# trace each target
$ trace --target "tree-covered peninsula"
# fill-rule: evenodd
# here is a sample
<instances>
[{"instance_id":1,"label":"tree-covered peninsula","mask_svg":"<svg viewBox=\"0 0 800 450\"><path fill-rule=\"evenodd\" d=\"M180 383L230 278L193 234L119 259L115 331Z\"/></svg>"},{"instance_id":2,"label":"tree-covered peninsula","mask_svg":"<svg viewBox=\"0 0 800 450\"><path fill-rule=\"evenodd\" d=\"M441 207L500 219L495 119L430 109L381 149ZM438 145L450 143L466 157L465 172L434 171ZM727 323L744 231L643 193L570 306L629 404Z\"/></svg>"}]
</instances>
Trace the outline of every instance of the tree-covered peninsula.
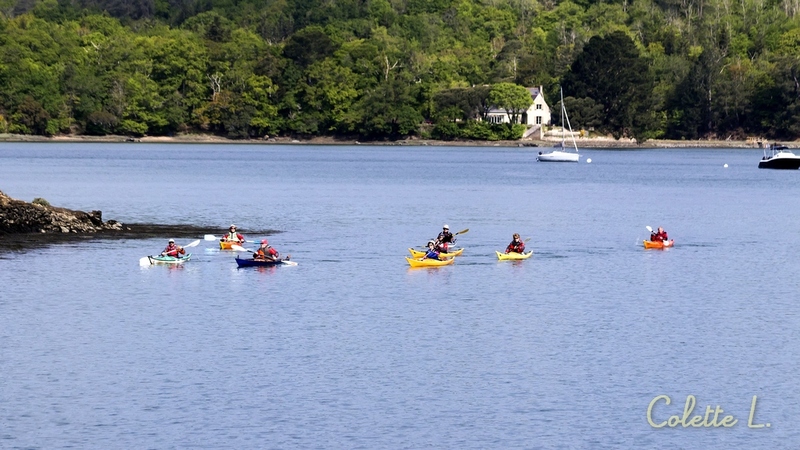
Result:
<instances>
[{"instance_id":1,"label":"tree-covered peninsula","mask_svg":"<svg viewBox=\"0 0 800 450\"><path fill-rule=\"evenodd\" d=\"M800 0L184 0L0 0L0 132L49 136L64 134L143 136L198 132L234 138L254 138L269 135L302 136L356 136L367 139L393 139L415 135L437 138L505 139L519 137L525 127L481 121L490 107L518 111L518 87L542 86L557 123L560 86L574 127L636 140L765 137L795 140L800 131Z\"/></svg>"}]
</instances>

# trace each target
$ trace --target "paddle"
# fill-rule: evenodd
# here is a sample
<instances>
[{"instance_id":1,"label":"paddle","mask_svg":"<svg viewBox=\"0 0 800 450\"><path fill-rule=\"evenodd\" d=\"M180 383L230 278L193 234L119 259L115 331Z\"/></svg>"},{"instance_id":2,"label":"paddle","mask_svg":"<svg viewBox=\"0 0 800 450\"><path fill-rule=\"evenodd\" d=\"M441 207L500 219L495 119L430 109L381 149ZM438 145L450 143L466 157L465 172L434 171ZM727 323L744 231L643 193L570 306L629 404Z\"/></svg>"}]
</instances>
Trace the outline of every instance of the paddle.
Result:
<instances>
[{"instance_id":1,"label":"paddle","mask_svg":"<svg viewBox=\"0 0 800 450\"><path fill-rule=\"evenodd\" d=\"M145 266L150 265L149 257L142 257L144 258L140 258L139 262L140 266ZM189 248L197 246L201 241L198 239L180 248Z\"/></svg>"},{"instance_id":2,"label":"paddle","mask_svg":"<svg viewBox=\"0 0 800 450\"><path fill-rule=\"evenodd\" d=\"M653 233L653 231L652 227L648 225L649 226L644 227L651 233Z\"/></svg>"},{"instance_id":3,"label":"paddle","mask_svg":"<svg viewBox=\"0 0 800 450\"><path fill-rule=\"evenodd\" d=\"M235 244L231 246L231 249L235 251L255 253L255 251L248 249L246 249L238 245ZM299 264L293 261L284 260L280 260L280 262L286 265L295 266Z\"/></svg>"},{"instance_id":4,"label":"paddle","mask_svg":"<svg viewBox=\"0 0 800 450\"><path fill-rule=\"evenodd\" d=\"M204 240L209 241L223 240L225 238L219 238L214 235L208 234L207 233L204 237ZM241 241L244 242L245 242L245 240Z\"/></svg>"}]
</instances>

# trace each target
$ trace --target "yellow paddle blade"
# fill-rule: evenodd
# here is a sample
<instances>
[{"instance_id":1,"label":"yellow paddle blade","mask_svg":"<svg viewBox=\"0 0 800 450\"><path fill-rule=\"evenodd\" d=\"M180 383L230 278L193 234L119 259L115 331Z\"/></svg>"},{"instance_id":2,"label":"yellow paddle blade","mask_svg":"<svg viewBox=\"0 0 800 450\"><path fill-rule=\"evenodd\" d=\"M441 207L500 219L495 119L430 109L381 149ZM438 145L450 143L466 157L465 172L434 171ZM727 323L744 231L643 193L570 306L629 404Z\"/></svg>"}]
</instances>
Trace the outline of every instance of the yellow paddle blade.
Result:
<instances>
[{"instance_id":1,"label":"yellow paddle blade","mask_svg":"<svg viewBox=\"0 0 800 450\"><path fill-rule=\"evenodd\" d=\"M470 229L465 229L461 231L460 231L454 234L457 235L464 234L468 232L469 230Z\"/></svg>"}]
</instances>

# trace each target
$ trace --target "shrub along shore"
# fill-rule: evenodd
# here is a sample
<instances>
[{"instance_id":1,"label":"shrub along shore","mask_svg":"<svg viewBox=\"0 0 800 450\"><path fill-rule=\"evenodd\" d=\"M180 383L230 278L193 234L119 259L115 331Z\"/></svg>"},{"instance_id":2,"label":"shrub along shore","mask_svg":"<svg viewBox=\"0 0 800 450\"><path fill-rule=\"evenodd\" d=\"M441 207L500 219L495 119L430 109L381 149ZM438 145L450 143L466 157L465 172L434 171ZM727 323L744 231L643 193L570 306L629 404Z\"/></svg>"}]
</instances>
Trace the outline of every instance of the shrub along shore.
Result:
<instances>
[{"instance_id":1,"label":"shrub along shore","mask_svg":"<svg viewBox=\"0 0 800 450\"><path fill-rule=\"evenodd\" d=\"M116 135L98 136L74 135L60 135L52 137L30 135L0 134L0 142L52 142L145 143L190 143L213 144L245 144L304 145L388 145L411 146L468 146L531 147L550 147L559 140L521 140L505 141L459 140L444 141L431 139L413 138L394 140L363 141L355 139L328 137L297 138L285 137L270 137L259 139L231 139L209 134L188 134L172 136L147 136L134 138ZM638 144L632 139L616 139L608 137L576 138L578 148L621 149L681 148L740 148L747 149L760 148L759 144L766 145L769 141L745 140L664 140L654 139ZM794 142L782 142L790 147L797 147Z\"/></svg>"}]
</instances>

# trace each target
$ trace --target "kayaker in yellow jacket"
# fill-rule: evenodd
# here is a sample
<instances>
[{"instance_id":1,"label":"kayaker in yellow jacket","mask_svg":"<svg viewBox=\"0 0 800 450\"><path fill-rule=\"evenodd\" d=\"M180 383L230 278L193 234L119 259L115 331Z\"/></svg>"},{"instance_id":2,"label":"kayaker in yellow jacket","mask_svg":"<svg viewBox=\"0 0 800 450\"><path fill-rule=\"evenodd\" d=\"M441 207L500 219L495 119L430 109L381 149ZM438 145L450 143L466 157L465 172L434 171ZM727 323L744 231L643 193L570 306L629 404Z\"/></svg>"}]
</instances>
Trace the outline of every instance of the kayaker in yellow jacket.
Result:
<instances>
[{"instance_id":1,"label":"kayaker in yellow jacket","mask_svg":"<svg viewBox=\"0 0 800 450\"><path fill-rule=\"evenodd\" d=\"M240 244L246 241L243 235L236 232L237 228L235 224L231 224L229 228L229 233L222 236L221 241L226 242L232 242Z\"/></svg>"}]
</instances>

